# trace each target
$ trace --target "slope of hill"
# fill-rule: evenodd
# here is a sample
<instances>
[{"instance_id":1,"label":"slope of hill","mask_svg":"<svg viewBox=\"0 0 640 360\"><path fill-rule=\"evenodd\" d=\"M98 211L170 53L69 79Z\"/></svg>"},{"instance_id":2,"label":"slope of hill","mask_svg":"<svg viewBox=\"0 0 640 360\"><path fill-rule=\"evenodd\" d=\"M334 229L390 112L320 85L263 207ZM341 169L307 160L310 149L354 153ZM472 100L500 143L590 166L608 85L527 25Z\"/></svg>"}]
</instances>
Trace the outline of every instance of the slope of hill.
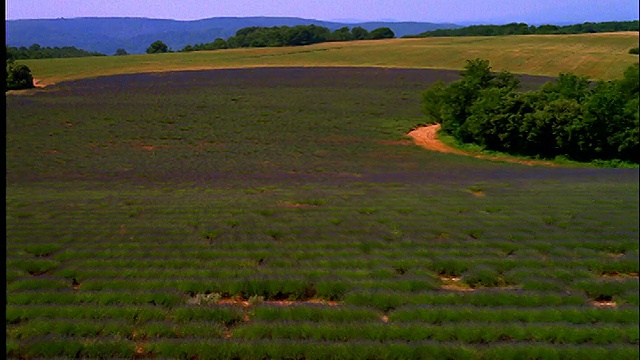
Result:
<instances>
[{"instance_id":1,"label":"slope of hill","mask_svg":"<svg viewBox=\"0 0 640 360\"><path fill-rule=\"evenodd\" d=\"M410 22L370 22L355 24L286 17L220 17L191 21L182 21L163 19L133 18L91 18L6 20L6 45L16 47L37 44L51 47L74 46L81 49L112 55L119 47L131 54L144 53L147 47L156 40L161 40L174 50L178 50L187 45L211 42L217 38L227 38L234 35L239 29L251 26L267 27L274 26L319 25L333 30L346 26L350 27L361 26L369 31L381 27L390 27L398 37L410 34L415 34L431 30L457 28L455 24L445 24Z\"/></svg>"}]
</instances>

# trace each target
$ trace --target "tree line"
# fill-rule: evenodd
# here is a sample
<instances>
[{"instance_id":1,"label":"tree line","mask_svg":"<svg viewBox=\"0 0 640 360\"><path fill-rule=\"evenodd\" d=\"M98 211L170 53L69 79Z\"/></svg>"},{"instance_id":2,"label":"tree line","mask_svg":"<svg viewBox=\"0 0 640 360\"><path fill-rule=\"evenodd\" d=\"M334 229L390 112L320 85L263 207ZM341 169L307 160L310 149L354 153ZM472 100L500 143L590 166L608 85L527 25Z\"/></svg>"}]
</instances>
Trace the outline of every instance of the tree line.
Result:
<instances>
[{"instance_id":1,"label":"tree line","mask_svg":"<svg viewBox=\"0 0 640 360\"><path fill-rule=\"evenodd\" d=\"M537 91L519 92L519 78L506 71L492 73L488 60L468 60L460 80L447 85L440 80L423 93L423 111L431 123L440 122L442 131L451 135L460 142L478 144L486 149L521 155L551 159L559 157L580 161L611 161L640 162L639 133L639 63L629 66L620 80L590 82L588 78L569 73L560 73L555 82L548 82Z\"/></svg>"},{"instance_id":2,"label":"tree line","mask_svg":"<svg viewBox=\"0 0 640 360\"><path fill-rule=\"evenodd\" d=\"M361 40L372 40L379 39L394 38L395 34L390 28L384 27L375 29L370 32L362 27L358 26L352 28L344 27L332 31L326 27L313 25L301 25L297 26L286 26L260 27L256 26L243 28L237 31L235 35L230 37L226 40L219 38L210 43L204 43L185 46L181 51L186 52L191 51L224 49L231 48L260 47L275 47L308 45L325 42Z\"/></svg>"},{"instance_id":3,"label":"tree line","mask_svg":"<svg viewBox=\"0 0 640 360\"><path fill-rule=\"evenodd\" d=\"M610 32L633 31L640 31L639 20L633 21L597 22L599 23L586 22L582 24L576 24L563 26L551 25L542 25L538 27L524 23L511 23L503 25L476 25L455 29L440 29L426 32L416 35L407 35L404 37L438 37L461 36L491 36L514 35L543 34L568 34L591 33Z\"/></svg>"},{"instance_id":4,"label":"tree line","mask_svg":"<svg viewBox=\"0 0 640 360\"><path fill-rule=\"evenodd\" d=\"M105 56L107 55L97 52L91 52L71 46L59 47L43 47L38 44L33 44L27 48L26 46L14 47L6 46L6 53L7 59L17 60L26 59L64 58L98 56Z\"/></svg>"}]
</instances>

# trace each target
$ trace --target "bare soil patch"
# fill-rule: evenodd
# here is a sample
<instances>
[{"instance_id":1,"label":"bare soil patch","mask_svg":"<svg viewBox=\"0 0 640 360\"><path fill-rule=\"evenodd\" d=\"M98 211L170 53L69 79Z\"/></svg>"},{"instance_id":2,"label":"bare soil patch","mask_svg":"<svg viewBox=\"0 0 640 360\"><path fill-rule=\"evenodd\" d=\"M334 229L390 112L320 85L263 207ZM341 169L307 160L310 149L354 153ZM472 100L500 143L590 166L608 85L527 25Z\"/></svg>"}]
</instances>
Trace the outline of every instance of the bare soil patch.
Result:
<instances>
[{"instance_id":1,"label":"bare soil patch","mask_svg":"<svg viewBox=\"0 0 640 360\"><path fill-rule=\"evenodd\" d=\"M442 285L441 289L444 290L452 291L469 292L473 292L474 290L473 288L462 286L458 284L452 283L450 284L446 284Z\"/></svg>"},{"instance_id":2,"label":"bare soil patch","mask_svg":"<svg viewBox=\"0 0 640 360\"><path fill-rule=\"evenodd\" d=\"M618 306L617 305L615 302L611 301L599 301L595 300L591 302L592 304L593 305L597 307L610 307L614 308Z\"/></svg>"},{"instance_id":3,"label":"bare soil patch","mask_svg":"<svg viewBox=\"0 0 640 360\"><path fill-rule=\"evenodd\" d=\"M309 299L307 300L301 300L297 301L289 300L264 300L259 302L262 304L268 304L280 306L289 306L301 304L317 304L329 306L338 306L341 304L339 302L320 299ZM239 298L223 298L218 301L218 304L222 304L233 305L241 306L247 308L251 306L250 302Z\"/></svg>"},{"instance_id":4,"label":"bare soil patch","mask_svg":"<svg viewBox=\"0 0 640 360\"><path fill-rule=\"evenodd\" d=\"M47 86L49 84L46 84L42 83L40 79L33 78L33 86L37 88L43 88Z\"/></svg>"},{"instance_id":5,"label":"bare soil patch","mask_svg":"<svg viewBox=\"0 0 640 360\"><path fill-rule=\"evenodd\" d=\"M419 127L406 134L413 138L416 144L425 148L429 150L433 151L463 155L470 155L462 151L458 150L443 143L437 139L437 133L441 127L440 123L426 126Z\"/></svg>"},{"instance_id":6,"label":"bare soil patch","mask_svg":"<svg viewBox=\"0 0 640 360\"><path fill-rule=\"evenodd\" d=\"M462 282L460 277L450 276L441 276L440 279L443 283L441 287L442 290L454 291L467 292L471 292L475 290L466 284Z\"/></svg>"},{"instance_id":7,"label":"bare soil patch","mask_svg":"<svg viewBox=\"0 0 640 360\"><path fill-rule=\"evenodd\" d=\"M606 279L617 279L621 280L630 279L638 279L640 274L636 273L609 273L607 274L603 274L599 277Z\"/></svg>"},{"instance_id":8,"label":"bare soil patch","mask_svg":"<svg viewBox=\"0 0 640 360\"><path fill-rule=\"evenodd\" d=\"M279 205L279 206L287 208L313 208L318 206L318 205L302 203L290 202L282 202L277 204Z\"/></svg>"}]
</instances>

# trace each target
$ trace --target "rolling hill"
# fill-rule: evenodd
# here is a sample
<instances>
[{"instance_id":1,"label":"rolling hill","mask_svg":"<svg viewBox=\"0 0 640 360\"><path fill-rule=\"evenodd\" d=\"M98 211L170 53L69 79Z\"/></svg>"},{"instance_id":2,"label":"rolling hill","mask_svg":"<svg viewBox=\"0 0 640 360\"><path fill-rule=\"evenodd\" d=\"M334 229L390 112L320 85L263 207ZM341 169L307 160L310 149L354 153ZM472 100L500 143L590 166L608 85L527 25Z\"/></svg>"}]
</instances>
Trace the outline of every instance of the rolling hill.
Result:
<instances>
[{"instance_id":1,"label":"rolling hill","mask_svg":"<svg viewBox=\"0 0 640 360\"><path fill-rule=\"evenodd\" d=\"M355 24L349 23L331 22L289 17L218 17L206 19L189 21L181 21L165 19L133 18L95 18L6 20L6 45L18 47L38 44L44 47L74 46L81 49L112 55L119 47L131 54L144 53L147 47L156 40L161 40L174 50L178 50L187 45L211 42L217 38L227 38L234 35L239 29L251 26L271 27L276 26L316 25L326 27L333 30L346 26L350 28L360 26L370 31L380 27L390 27L398 37L410 34L416 34L430 30L456 28L460 26L454 24L411 22L368 22Z\"/></svg>"}]
</instances>

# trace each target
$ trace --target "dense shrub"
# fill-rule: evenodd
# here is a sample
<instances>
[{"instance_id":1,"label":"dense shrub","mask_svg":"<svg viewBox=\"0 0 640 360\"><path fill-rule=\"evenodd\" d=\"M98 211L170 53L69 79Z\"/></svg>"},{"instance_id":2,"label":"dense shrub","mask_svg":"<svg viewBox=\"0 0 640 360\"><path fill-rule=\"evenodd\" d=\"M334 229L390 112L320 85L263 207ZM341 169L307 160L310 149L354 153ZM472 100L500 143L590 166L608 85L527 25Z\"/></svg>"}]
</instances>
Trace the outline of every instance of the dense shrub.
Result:
<instances>
[{"instance_id":1,"label":"dense shrub","mask_svg":"<svg viewBox=\"0 0 640 360\"><path fill-rule=\"evenodd\" d=\"M630 54L640 54L640 48L638 47L634 47L636 48L632 48L627 52Z\"/></svg>"},{"instance_id":2,"label":"dense shrub","mask_svg":"<svg viewBox=\"0 0 640 360\"><path fill-rule=\"evenodd\" d=\"M34 87L33 79L30 68L23 64L17 64L11 60L6 60L6 90L27 89Z\"/></svg>"},{"instance_id":3,"label":"dense shrub","mask_svg":"<svg viewBox=\"0 0 640 360\"><path fill-rule=\"evenodd\" d=\"M626 69L623 79L591 83L587 78L572 74L560 74L555 82L548 82L539 91L525 92L518 91L519 81L513 74L504 71L498 74L492 72L487 60L476 59L467 61L466 69L461 72L462 79L448 85L438 82L423 93L423 110L429 122L441 122L443 131L454 136L458 141L480 145L486 149L544 158L564 157L579 161L610 160L620 160L638 163L640 159L638 141L639 116L638 111L638 63Z\"/></svg>"}]
</instances>

